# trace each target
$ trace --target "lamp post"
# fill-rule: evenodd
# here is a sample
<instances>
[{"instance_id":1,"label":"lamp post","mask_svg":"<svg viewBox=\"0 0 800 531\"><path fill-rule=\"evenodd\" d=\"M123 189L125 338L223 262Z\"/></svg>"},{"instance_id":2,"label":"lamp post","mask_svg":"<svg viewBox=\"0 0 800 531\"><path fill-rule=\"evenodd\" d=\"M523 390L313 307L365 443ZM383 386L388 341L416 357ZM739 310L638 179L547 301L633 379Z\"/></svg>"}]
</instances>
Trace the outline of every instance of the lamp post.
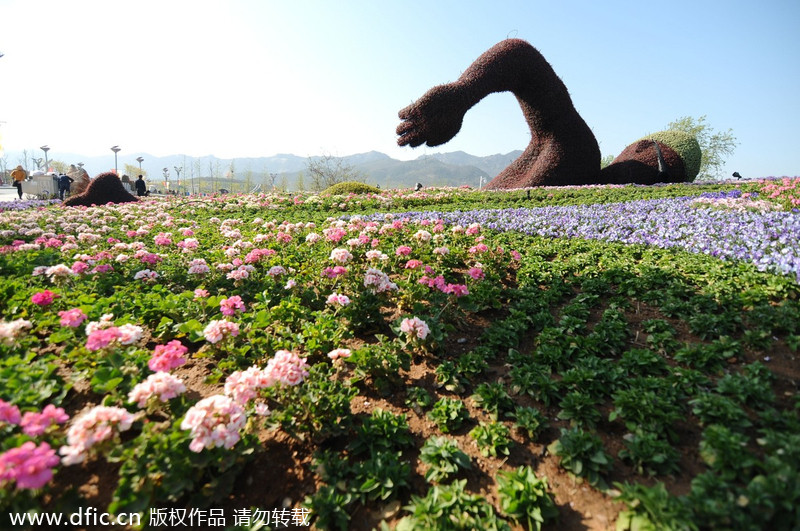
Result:
<instances>
[{"instance_id":1,"label":"lamp post","mask_svg":"<svg viewBox=\"0 0 800 531\"><path fill-rule=\"evenodd\" d=\"M166 167L162 169L165 182L165 187L167 192L169 192L169 169Z\"/></svg>"},{"instance_id":2,"label":"lamp post","mask_svg":"<svg viewBox=\"0 0 800 531\"><path fill-rule=\"evenodd\" d=\"M120 150L122 149L115 145L110 148L114 153L115 161L115 174L119 175L118 174L117 155Z\"/></svg>"},{"instance_id":3,"label":"lamp post","mask_svg":"<svg viewBox=\"0 0 800 531\"><path fill-rule=\"evenodd\" d=\"M139 164L140 172L141 175L142 171L142 163L144 159L144 158L140 156L136 158L136 160Z\"/></svg>"},{"instance_id":4,"label":"lamp post","mask_svg":"<svg viewBox=\"0 0 800 531\"><path fill-rule=\"evenodd\" d=\"M40 147L40 149L44 151L45 157L45 172L47 173L49 169L48 151L51 149L46 145Z\"/></svg>"},{"instance_id":5,"label":"lamp post","mask_svg":"<svg viewBox=\"0 0 800 531\"><path fill-rule=\"evenodd\" d=\"M174 166L174 170L176 171L178 183L178 191L180 194L180 188L181 184L180 179L180 174L183 169L183 167L181 166Z\"/></svg>"}]
</instances>

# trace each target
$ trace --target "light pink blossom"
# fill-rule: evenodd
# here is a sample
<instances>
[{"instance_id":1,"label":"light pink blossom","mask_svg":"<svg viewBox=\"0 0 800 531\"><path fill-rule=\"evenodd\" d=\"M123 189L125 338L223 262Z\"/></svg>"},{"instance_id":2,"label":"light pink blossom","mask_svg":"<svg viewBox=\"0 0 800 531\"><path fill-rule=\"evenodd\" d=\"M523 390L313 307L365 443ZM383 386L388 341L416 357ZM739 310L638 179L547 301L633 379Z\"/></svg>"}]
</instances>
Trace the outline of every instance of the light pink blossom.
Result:
<instances>
[{"instance_id":1,"label":"light pink blossom","mask_svg":"<svg viewBox=\"0 0 800 531\"><path fill-rule=\"evenodd\" d=\"M69 417L65 412L63 408L56 407L49 403L41 412L25 412L21 419L20 424L24 433L30 436L37 436L43 434L51 425L58 424L62 424L68 421Z\"/></svg>"},{"instance_id":2,"label":"light pink blossom","mask_svg":"<svg viewBox=\"0 0 800 531\"><path fill-rule=\"evenodd\" d=\"M221 313L226 316L233 316L238 312L242 312L246 310L244 303L239 295L234 295L228 298L225 298L220 301L220 305Z\"/></svg>"},{"instance_id":3,"label":"light pink blossom","mask_svg":"<svg viewBox=\"0 0 800 531\"><path fill-rule=\"evenodd\" d=\"M0 421L8 424L17 425L21 422L21 415L19 409L16 405L12 404L0 399Z\"/></svg>"},{"instance_id":4,"label":"light pink blossom","mask_svg":"<svg viewBox=\"0 0 800 531\"><path fill-rule=\"evenodd\" d=\"M344 348L338 348L329 352L327 355L330 359L334 361L340 358L347 358L351 356L351 350Z\"/></svg>"},{"instance_id":5,"label":"light pink blossom","mask_svg":"<svg viewBox=\"0 0 800 531\"><path fill-rule=\"evenodd\" d=\"M111 439L118 433L127 431L137 417L120 407L96 406L74 420L67 432L67 445L62 446L59 450L64 465L70 465L82 462L86 459L90 450L97 444Z\"/></svg>"},{"instance_id":6,"label":"light pink blossom","mask_svg":"<svg viewBox=\"0 0 800 531\"><path fill-rule=\"evenodd\" d=\"M154 374L149 375L147 379L137 384L131 391L128 396L128 403L136 403L139 408L144 408L150 399L156 399L163 403L186 392L186 387L181 379L166 372L157 372Z\"/></svg>"},{"instance_id":7,"label":"light pink blossom","mask_svg":"<svg viewBox=\"0 0 800 531\"><path fill-rule=\"evenodd\" d=\"M401 322L400 329L403 332L411 339L417 339L424 340L427 336L430 330L426 322L416 317L411 318L406 318Z\"/></svg>"},{"instance_id":8,"label":"light pink blossom","mask_svg":"<svg viewBox=\"0 0 800 531\"><path fill-rule=\"evenodd\" d=\"M236 337L239 333L239 324L225 320L213 320L204 329L203 334L206 340L213 344L215 344L230 336Z\"/></svg>"},{"instance_id":9,"label":"light pink blossom","mask_svg":"<svg viewBox=\"0 0 800 531\"><path fill-rule=\"evenodd\" d=\"M190 430L192 439L189 449L195 452L201 452L204 448L223 447L230 450L240 439L240 431L246 424L246 415L242 406L226 395L212 395L196 403L186 414L181 424L181 429Z\"/></svg>"}]
</instances>

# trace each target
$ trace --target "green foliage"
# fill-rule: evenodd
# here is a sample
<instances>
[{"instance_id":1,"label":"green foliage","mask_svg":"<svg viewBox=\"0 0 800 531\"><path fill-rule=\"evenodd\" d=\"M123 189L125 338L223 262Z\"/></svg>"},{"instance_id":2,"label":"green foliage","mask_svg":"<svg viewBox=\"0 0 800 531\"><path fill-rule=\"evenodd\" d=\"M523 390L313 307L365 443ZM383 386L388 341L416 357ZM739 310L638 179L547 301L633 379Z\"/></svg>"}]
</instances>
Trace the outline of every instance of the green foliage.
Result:
<instances>
[{"instance_id":1,"label":"green foliage","mask_svg":"<svg viewBox=\"0 0 800 531\"><path fill-rule=\"evenodd\" d=\"M617 520L616 531L657 531L661 530L682 531L694 531L699 528L692 520L692 515L688 507L681 499L670 496L663 483L660 482L651 487L638 484L626 484L614 483L620 491L617 500L626 504L628 508L621 512Z\"/></svg>"},{"instance_id":2,"label":"green foliage","mask_svg":"<svg viewBox=\"0 0 800 531\"><path fill-rule=\"evenodd\" d=\"M420 460L429 467L425 474L425 479L429 482L440 482L453 474L455 474L464 469L471 468L471 459L460 448L455 440L445 437L432 436L427 439L420 451Z\"/></svg>"},{"instance_id":3,"label":"green foliage","mask_svg":"<svg viewBox=\"0 0 800 531\"><path fill-rule=\"evenodd\" d=\"M497 475L498 492L501 512L510 517L519 524L525 523L528 530L541 530L543 525L550 523L557 519L559 512L552 498L548 492L547 478L537 478L530 466L520 466L519 468L509 471L499 471Z\"/></svg>"},{"instance_id":4,"label":"green foliage","mask_svg":"<svg viewBox=\"0 0 800 531\"><path fill-rule=\"evenodd\" d=\"M392 450L400 450L410 447L413 443L405 414L396 415L388 411L375 408L370 417L366 418L358 429L358 433L349 446L354 455L371 454Z\"/></svg>"},{"instance_id":5,"label":"green foliage","mask_svg":"<svg viewBox=\"0 0 800 531\"><path fill-rule=\"evenodd\" d=\"M601 475L611 470L612 464L612 458L605 451L601 439L594 433L585 431L577 427L567 429L562 429L560 438L553 442L548 448L551 453L561 458L560 465L576 476L586 479L590 485L605 489L607 484Z\"/></svg>"},{"instance_id":6,"label":"green foliage","mask_svg":"<svg viewBox=\"0 0 800 531\"><path fill-rule=\"evenodd\" d=\"M496 422L481 423L470 431L469 436L475 440L482 455L496 457L500 454L509 455L509 448L513 443L510 437L510 431L504 424Z\"/></svg>"},{"instance_id":7,"label":"green foliage","mask_svg":"<svg viewBox=\"0 0 800 531\"><path fill-rule=\"evenodd\" d=\"M332 185L325 189L321 194L328 195L366 194L378 194L381 190L373 186L357 181L344 181Z\"/></svg>"},{"instance_id":8,"label":"green foliage","mask_svg":"<svg viewBox=\"0 0 800 531\"><path fill-rule=\"evenodd\" d=\"M638 474L661 475L675 473L680 470L679 465L680 454L671 444L654 433L645 431L638 431L625 436L625 448L618 453L620 458L631 463L636 470Z\"/></svg>"},{"instance_id":9,"label":"green foliage","mask_svg":"<svg viewBox=\"0 0 800 531\"><path fill-rule=\"evenodd\" d=\"M444 434L458 429L469 416L468 412L464 404L461 400L444 397L437 401L427 415L437 426Z\"/></svg>"},{"instance_id":10,"label":"green foliage","mask_svg":"<svg viewBox=\"0 0 800 531\"><path fill-rule=\"evenodd\" d=\"M540 433L548 426L548 421L544 414L536 408L518 406L511 415L516 419L514 425L518 429L526 431L531 441L535 441Z\"/></svg>"},{"instance_id":11,"label":"green foliage","mask_svg":"<svg viewBox=\"0 0 800 531\"><path fill-rule=\"evenodd\" d=\"M458 480L449 485L433 485L424 497L412 495L410 504L405 507L411 514L403 518L396 526L396 531L414 531L422 529L433 531L456 531L468 529L491 531L510 531L510 526L499 518L491 504L483 496L476 494L470 494L465 491L466 480Z\"/></svg>"},{"instance_id":12,"label":"green foliage","mask_svg":"<svg viewBox=\"0 0 800 531\"><path fill-rule=\"evenodd\" d=\"M699 143L697 137L693 134L670 127L669 129L645 136L644 139L655 140L667 145L675 151L680 157L684 164L686 174L689 181L694 181L697 177L701 169L703 154Z\"/></svg>"},{"instance_id":13,"label":"green foliage","mask_svg":"<svg viewBox=\"0 0 800 531\"><path fill-rule=\"evenodd\" d=\"M497 382L487 383L485 382L478 385L475 390L475 394L472 396L472 400L479 406L488 412L493 419L497 420L500 415L510 412L514 405L513 400L506 390L504 384Z\"/></svg>"}]
</instances>

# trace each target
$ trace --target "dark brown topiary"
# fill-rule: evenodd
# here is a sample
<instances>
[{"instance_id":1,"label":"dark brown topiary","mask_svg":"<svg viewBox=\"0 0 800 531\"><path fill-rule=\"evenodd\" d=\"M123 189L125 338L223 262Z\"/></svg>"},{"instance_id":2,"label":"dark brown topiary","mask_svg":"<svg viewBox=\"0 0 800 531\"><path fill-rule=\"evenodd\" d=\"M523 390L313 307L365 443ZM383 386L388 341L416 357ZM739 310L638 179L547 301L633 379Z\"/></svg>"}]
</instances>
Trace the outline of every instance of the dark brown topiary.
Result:
<instances>
[{"instance_id":1,"label":"dark brown topiary","mask_svg":"<svg viewBox=\"0 0 800 531\"><path fill-rule=\"evenodd\" d=\"M121 203L138 201L138 199L129 193L123 186L118 176L111 172L100 174L93 179L84 193L72 196L62 203L66 206L87 206L100 205L110 203Z\"/></svg>"},{"instance_id":2,"label":"dark brown topiary","mask_svg":"<svg viewBox=\"0 0 800 531\"><path fill-rule=\"evenodd\" d=\"M643 139L626 147L621 154L614 159L611 164L600 170L599 182L610 184L625 184L629 183L646 184L687 182L687 178L684 164L678 153L664 143ZM662 157L662 163L660 168L658 157L658 149L660 149Z\"/></svg>"},{"instance_id":3,"label":"dark brown topiary","mask_svg":"<svg viewBox=\"0 0 800 531\"><path fill-rule=\"evenodd\" d=\"M542 55L527 42L517 39L508 39L494 46L479 57L456 82L434 87L414 103L398 112L402 122L397 128L398 144L416 147L420 145L436 146L451 140L459 132L465 113L483 98L493 92L510 91L517 97L533 137L522 155L485 186L489 189L565 185L628 183L651 184L658 182L683 182L689 180L681 156L659 141L663 161L660 167L653 140L636 142L624 150L612 165L600 172L600 152L593 133L575 109L565 86Z\"/></svg>"},{"instance_id":4,"label":"dark brown topiary","mask_svg":"<svg viewBox=\"0 0 800 531\"><path fill-rule=\"evenodd\" d=\"M452 139L460 129L464 115L473 106L490 93L510 91L517 97L533 137L522 155L489 183L486 188L513 188L550 185L588 184L597 182L600 160L600 152L594 135L574 107L566 87L543 56L526 41L511 38L495 45L477 59L456 82L434 87L413 104L398 112L402 122L397 129L399 145L419 146L424 143L430 146L440 145Z\"/></svg>"}]
</instances>

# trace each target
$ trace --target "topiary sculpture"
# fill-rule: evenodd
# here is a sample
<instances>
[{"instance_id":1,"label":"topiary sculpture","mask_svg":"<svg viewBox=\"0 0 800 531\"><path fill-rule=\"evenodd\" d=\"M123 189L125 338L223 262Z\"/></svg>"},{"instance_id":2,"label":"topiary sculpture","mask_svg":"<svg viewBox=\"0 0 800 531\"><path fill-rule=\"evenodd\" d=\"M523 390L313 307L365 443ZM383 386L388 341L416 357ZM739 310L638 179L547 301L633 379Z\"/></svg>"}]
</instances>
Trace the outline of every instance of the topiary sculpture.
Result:
<instances>
[{"instance_id":1,"label":"topiary sculpture","mask_svg":"<svg viewBox=\"0 0 800 531\"><path fill-rule=\"evenodd\" d=\"M695 154L688 140L656 136L643 143L639 141L626 148L622 155L601 172L599 147L593 133L574 107L565 85L540 53L526 41L508 38L482 54L455 82L433 87L418 100L398 113L401 121L397 129L399 146L442 145L459 133L465 113L486 96L495 92L510 91L516 96L531 131L531 141L521 156L486 185L487 189L606 183L632 183L651 184L666 179L676 182L694 179L697 173L692 174ZM693 164L687 167L686 160Z\"/></svg>"},{"instance_id":2,"label":"topiary sculpture","mask_svg":"<svg viewBox=\"0 0 800 531\"><path fill-rule=\"evenodd\" d=\"M364 194L369 193L378 194L381 192L379 188L357 181L345 181L333 185L321 192L324 195L343 195L352 193L355 194Z\"/></svg>"},{"instance_id":3,"label":"topiary sculpture","mask_svg":"<svg viewBox=\"0 0 800 531\"><path fill-rule=\"evenodd\" d=\"M100 205L110 203L121 203L138 201L138 199L132 195L123 187L122 183L117 175L111 172L107 172L96 176L82 194L74 195L67 199L62 204L66 206L87 206Z\"/></svg>"}]
</instances>

